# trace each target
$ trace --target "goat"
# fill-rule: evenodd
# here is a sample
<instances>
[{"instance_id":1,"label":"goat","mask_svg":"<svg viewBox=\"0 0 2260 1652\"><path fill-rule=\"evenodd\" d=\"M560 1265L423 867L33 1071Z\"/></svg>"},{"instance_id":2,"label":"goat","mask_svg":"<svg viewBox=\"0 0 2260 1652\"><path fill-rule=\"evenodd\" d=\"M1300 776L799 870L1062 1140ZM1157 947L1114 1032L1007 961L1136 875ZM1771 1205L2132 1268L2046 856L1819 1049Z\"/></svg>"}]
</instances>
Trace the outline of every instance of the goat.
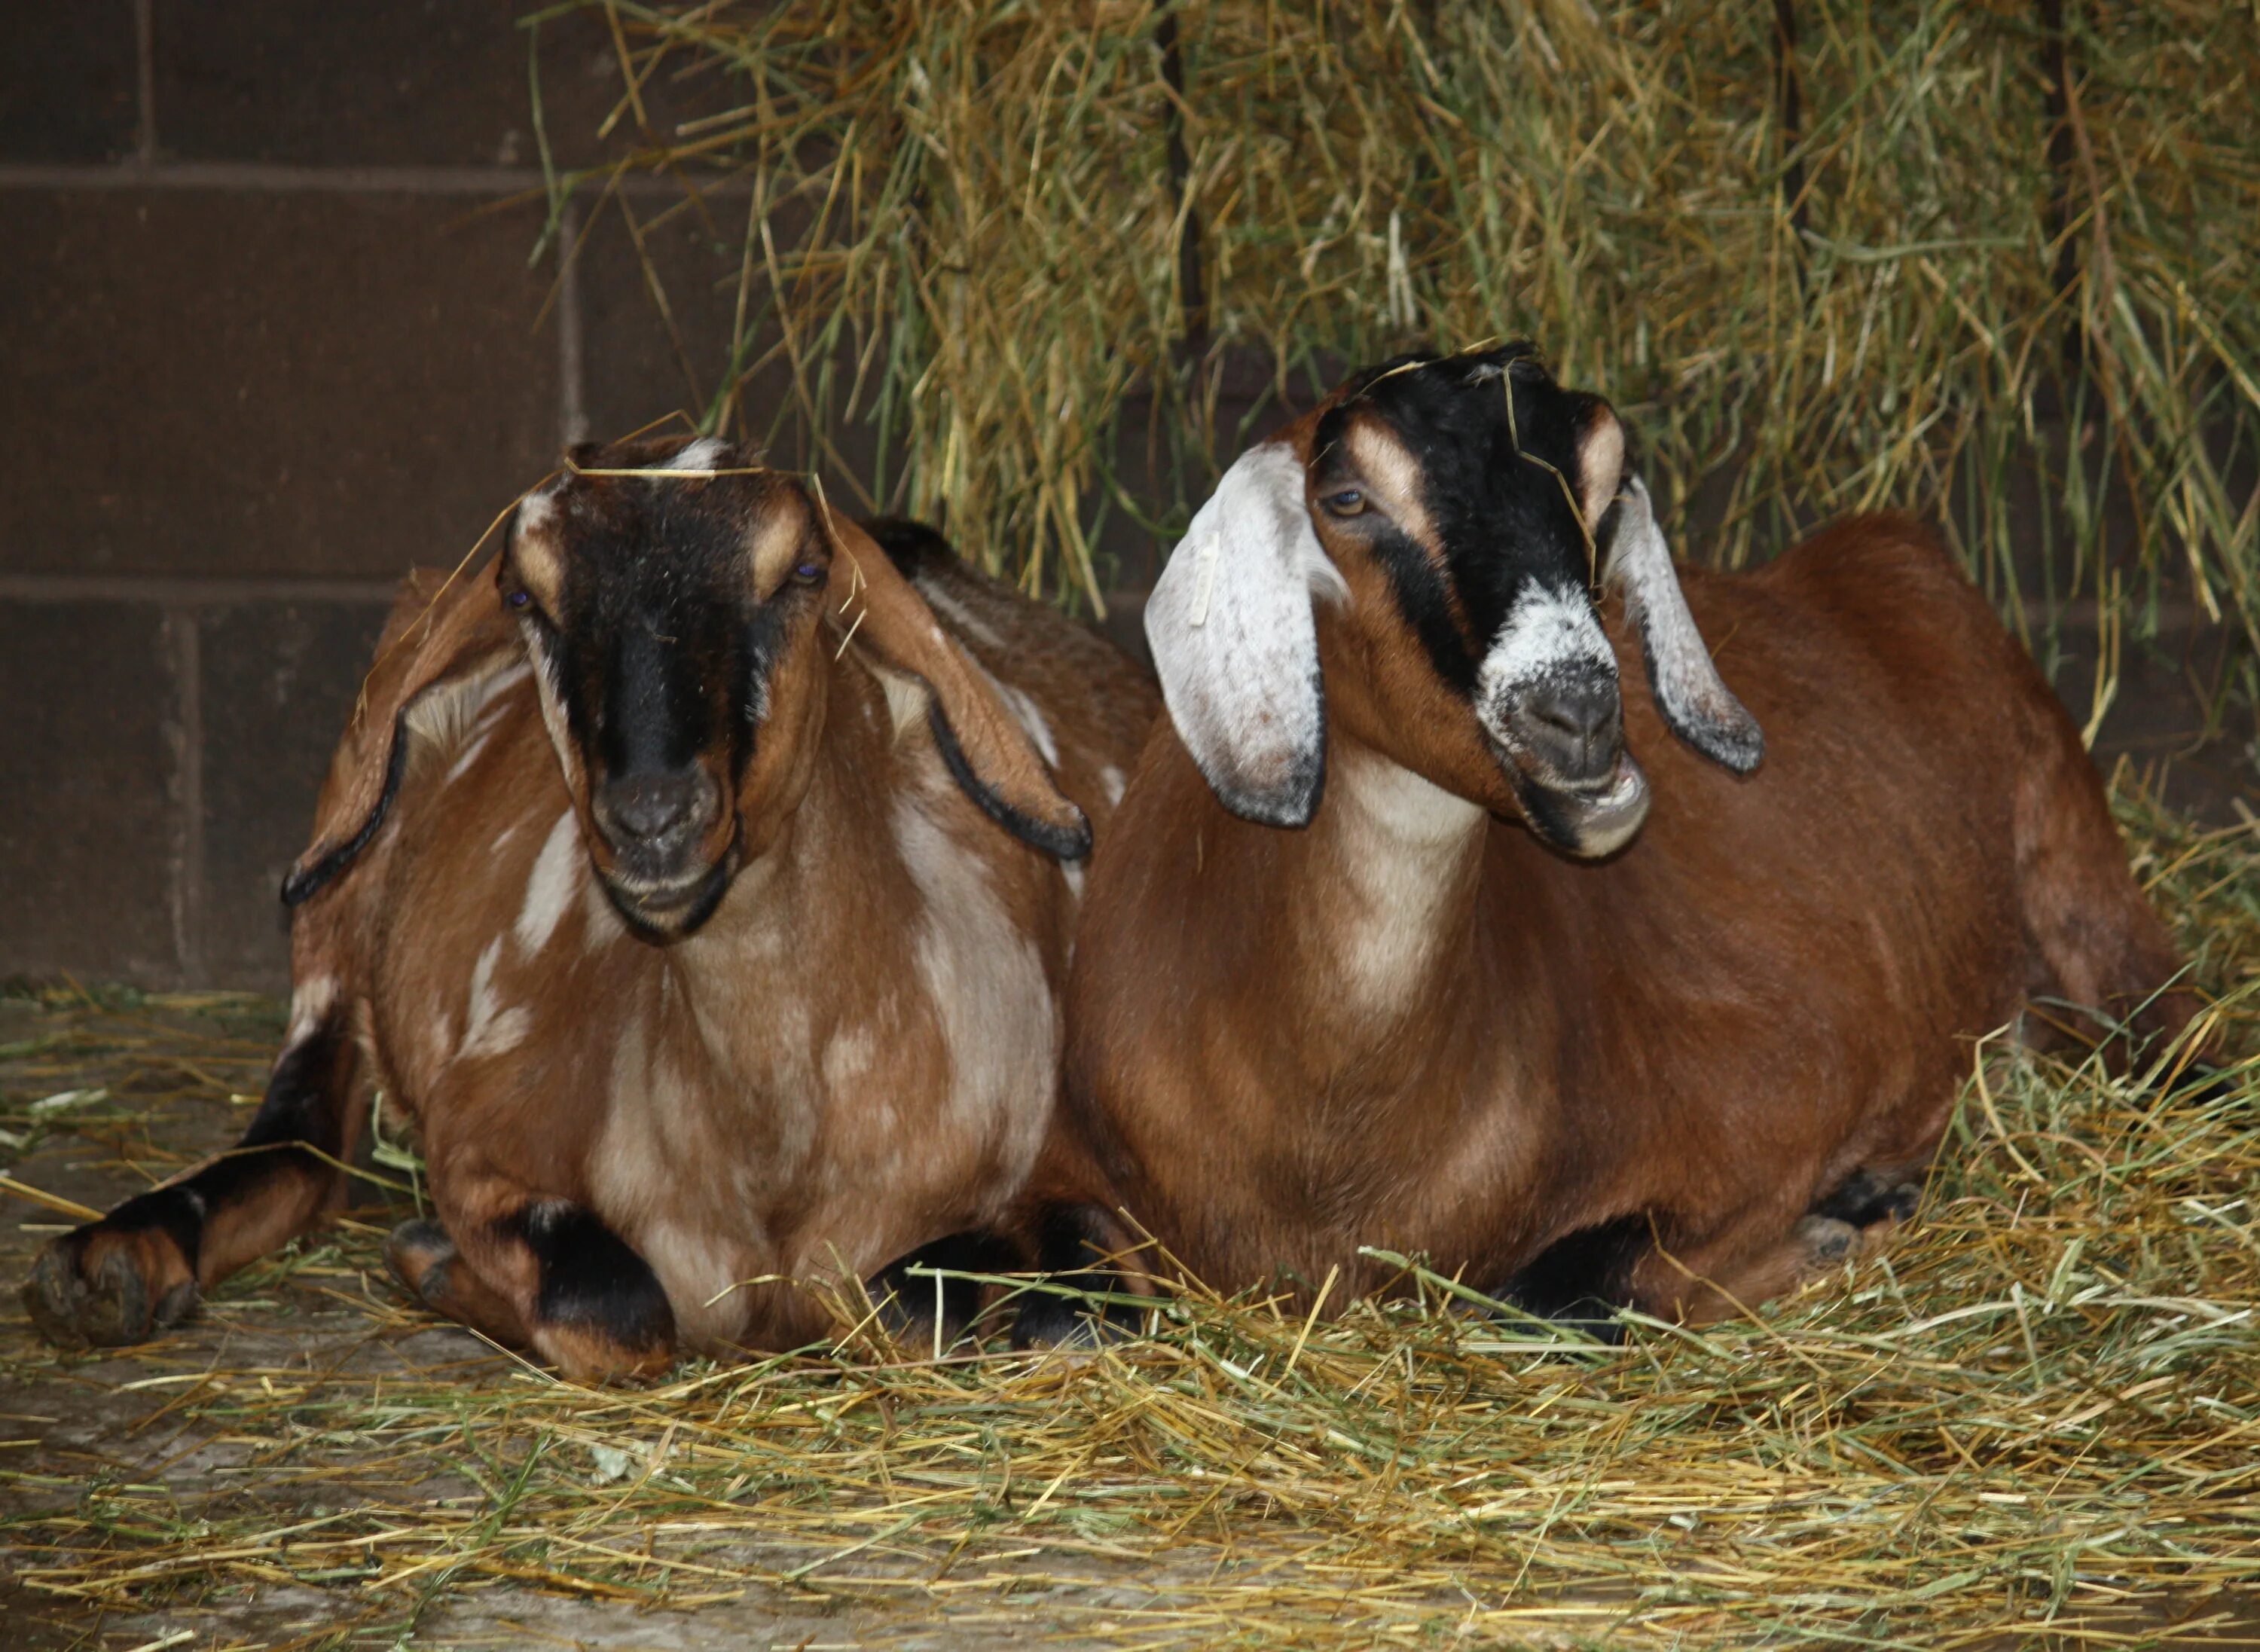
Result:
<instances>
[{"instance_id":1,"label":"goat","mask_svg":"<svg viewBox=\"0 0 2260 1652\"><path fill-rule=\"evenodd\" d=\"M179 1320L220 1278L302 1232L336 1203L374 1089L417 1126L438 1221L404 1224L388 1247L393 1271L424 1304L584 1378L655 1374L680 1351L791 1348L823 1332L822 1290L873 1278L908 1255L981 1260L969 1235L1025 1248L1020 1201L1038 1198L1056 1098L1060 992L1091 821L1104 823L1159 704L1136 667L1099 637L963 567L927 529L879 526L887 550L789 475L763 468L715 439L590 449L518 506L492 577L411 576L321 793L313 840L284 884L293 913L293 1016L263 1104L239 1148L51 1243L24 1291L33 1319L55 1341L117 1345Z\"/></svg>"},{"instance_id":2,"label":"goat","mask_svg":"<svg viewBox=\"0 0 2260 1652\"><path fill-rule=\"evenodd\" d=\"M1777 1294L1907 1216L1979 1037L2043 993L2087 1007L2086 1028L2150 1040L2180 1033L2193 1011L2172 944L2130 874L2097 775L2049 685L1934 540L1900 516L1848 519L1755 572L1676 572L1609 404L1560 387L1526 344L1369 368L1228 469L1165 567L1144 619L1168 704L1092 864L1069 996L1068 1109L1128 1212L1186 1270L1225 1290L1283 1276L1382 1289L1391 1275L1360 1246L1422 1254L1482 1291L1577 1319L1593 1301L1699 1322Z\"/></svg>"}]
</instances>

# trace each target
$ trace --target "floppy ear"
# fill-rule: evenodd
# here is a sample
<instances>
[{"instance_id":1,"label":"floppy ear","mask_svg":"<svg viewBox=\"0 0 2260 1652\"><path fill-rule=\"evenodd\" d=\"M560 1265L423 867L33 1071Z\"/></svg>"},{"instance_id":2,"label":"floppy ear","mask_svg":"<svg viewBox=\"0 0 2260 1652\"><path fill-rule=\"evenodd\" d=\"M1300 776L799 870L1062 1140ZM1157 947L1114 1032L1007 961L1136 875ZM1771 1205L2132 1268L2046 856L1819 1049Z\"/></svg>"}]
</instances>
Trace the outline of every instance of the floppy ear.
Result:
<instances>
[{"instance_id":1,"label":"floppy ear","mask_svg":"<svg viewBox=\"0 0 2260 1652\"><path fill-rule=\"evenodd\" d=\"M930 608L864 528L827 507L823 508L836 547L848 569L842 612L855 636L891 666L922 678L934 697L930 727L941 754L959 784L991 818L1022 840L1061 860L1078 860L1090 853L1092 834L1084 812L1061 792L1027 735L965 652L940 630Z\"/></svg>"},{"instance_id":2,"label":"floppy ear","mask_svg":"<svg viewBox=\"0 0 2260 1652\"><path fill-rule=\"evenodd\" d=\"M1605 577L1624 593L1630 619L1638 629L1656 703L1666 724L1678 738L1723 767L1745 775L1757 767L1764 754L1763 736L1756 719L1725 685L1690 612L1643 482L1629 476L1619 504Z\"/></svg>"},{"instance_id":3,"label":"floppy ear","mask_svg":"<svg viewBox=\"0 0 2260 1652\"><path fill-rule=\"evenodd\" d=\"M1325 780L1325 711L1310 582L1313 570L1329 566L1308 517L1302 462L1291 445L1274 440L1249 449L1225 474L1174 551L1147 604L1143 622L1174 727L1217 797L1234 814L1263 824L1293 828L1307 825L1320 803Z\"/></svg>"},{"instance_id":4,"label":"floppy ear","mask_svg":"<svg viewBox=\"0 0 2260 1652\"><path fill-rule=\"evenodd\" d=\"M286 906L296 907L335 880L380 831L407 766L411 715L439 697L506 665L522 652L522 642L501 604L492 575L418 569L405 579L318 797L313 839L284 880L281 897Z\"/></svg>"}]
</instances>

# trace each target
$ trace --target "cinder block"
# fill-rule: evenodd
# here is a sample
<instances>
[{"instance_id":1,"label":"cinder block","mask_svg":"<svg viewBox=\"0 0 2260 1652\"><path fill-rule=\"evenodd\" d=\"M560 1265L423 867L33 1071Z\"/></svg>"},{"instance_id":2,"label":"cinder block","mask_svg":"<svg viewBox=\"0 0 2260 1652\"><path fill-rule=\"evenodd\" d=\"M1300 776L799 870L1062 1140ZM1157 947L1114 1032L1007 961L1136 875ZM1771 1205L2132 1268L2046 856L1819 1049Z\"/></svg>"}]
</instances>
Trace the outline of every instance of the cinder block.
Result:
<instances>
[{"instance_id":1,"label":"cinder block","mask_svg":"<svg viewBox=\"0 0 2260 1652\"><path fill-rule=\"evenodd\" d=\"M280 990L289 978L288 928L278 892L282 875L310 839L316 794L368 665L387 604L259 602L201 611L197 616L202 667L204 873L202 971L211 984Z\"/></svg>"},{"instance_id":2,"label":"cinder block","mask_svg":"<svg viewBox=\"0 0 2260 1652\"><path fill-rule=\"evenodd\" d=\"M726 199L712 203L711 221L694 211L679 211L654 227L642 227L660 209L651 199L594 204L579 246L577 273L584 343L584 407L590 440L617 439L678 411L699 415L726 377L733 324L747 201ZM779 368L765 374L748 400L755 406L774 405L790 381ZM748 309L757 314L768 288L758 274ZM642 247L623 215L623 206L637 218ZM654 293L654 284L667 298L665 316Z\"/></svg>"},{"instance_id":3,"label":"cinder block","mask_svg":"<svg viewBox=\"0 0 2260 1652\"><path fill-rule=\"evenodd\" d=\"M0 31L0 161L102 163L131 154L136 147L139 127L137 50L132 0L75 0L69 4L22 4L7 7Z\"/></svg>"},{"instance_id":4,"label":"cinder block","mask_svg":"<svg viewBox=\"0 0 2260 1652\"><path fill-rule=\"evenodd\" d=\"M179 978L174 907L179 702L161 612L147 604L0 602L0 975L73 973L89 980L120 978L168 985Z\"/></svg>"},{"instance_id":5,"label":"cinder block","mask_svg":"<svg viewBox=\"0 0 2260 1652\"><path fill-rule=\"evenodd\" d=\"M616 52L600 11L568 16L529 31L520 18L535 9L504 0L156 0L154 24L158 130L163 150L180 158L318 165L539 165L540 155L531 111L537 68L552 154L561 166L580 166L644 140L628 114L607 144L597 131L626 89ZM643 93L645 112L663 137L698 103L709 82L685 83L664 70Z\"/></svg>"},{"instance_id":6,"label":"cinder block","mask_svg":"<svg viewBox=\"0 0 2260 1652\"><path fill-rule=\"evenodd\" d=\"M0 538L11 571L376 576L461 554L518 490L543 475L558 447L557 353L553 321L538 323L550 276L526 264L540 221L539 207L473 211L461 198L111 191L11 195L9 255L0 259L0 354L12 381L0 404L0 447L31 484L0 490Z\"/></svg>"}]
</instances>

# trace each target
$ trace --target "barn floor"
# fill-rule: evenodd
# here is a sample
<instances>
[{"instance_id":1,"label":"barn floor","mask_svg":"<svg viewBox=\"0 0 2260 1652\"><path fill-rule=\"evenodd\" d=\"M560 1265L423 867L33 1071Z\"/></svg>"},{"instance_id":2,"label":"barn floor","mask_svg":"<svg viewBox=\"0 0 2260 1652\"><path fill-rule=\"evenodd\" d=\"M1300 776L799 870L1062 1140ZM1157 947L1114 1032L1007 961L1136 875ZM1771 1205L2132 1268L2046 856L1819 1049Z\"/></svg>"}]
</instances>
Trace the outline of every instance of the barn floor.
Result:
<instances>
[{"instance_id":1,"label":"barn floor","mask_svg":"<svg viewBox=\"0 0 2260 1652\"><path fill-rule=\"evenodd\" d=\"M634 1392L574 1390L402 1306L376 1263L376 1240L410 1206L381 1186L332 1234L232 1280L175 1334L126 1355L60 1355L33 1338L11 1290L45 1236L227 1142L245 1121L282 1025L278 1005L252 997L148 997L63 986L0 995L0 1644L43 1648L414 1647L755 1648L1417 1644L2260 1645L2260 1086L2152 1107L2101 1076L1989 1054L1918 1225L1886 1255L1750 1324L1694 1334L1652 1326L1608 1351L1454 1307L1447 1283L1420 1276L1407 1303L1313 1326L1262 1303L1184 1300L1150 1340L1098 1356L935 1362L855 1340L836 1353L735 1368L691 1367L667 1387ZM2203 833L2129 801L2143 859L2221 1000L2232 1048L2252 1052L2260 963L2260 843L2242 826Z\"/></svg>"}]
</instances>

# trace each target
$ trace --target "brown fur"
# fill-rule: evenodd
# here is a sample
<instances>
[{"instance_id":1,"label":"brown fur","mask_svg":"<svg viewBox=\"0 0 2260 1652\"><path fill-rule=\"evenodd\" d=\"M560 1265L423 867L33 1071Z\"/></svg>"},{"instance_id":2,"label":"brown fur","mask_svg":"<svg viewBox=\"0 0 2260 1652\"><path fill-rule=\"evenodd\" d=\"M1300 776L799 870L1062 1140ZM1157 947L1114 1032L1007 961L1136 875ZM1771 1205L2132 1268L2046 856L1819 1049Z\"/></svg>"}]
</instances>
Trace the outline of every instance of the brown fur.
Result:
<instances>
[{"instance_id":1,"label":"brown fur","mask_svg":"<svg viewBox=\"0 0 2260 1652\"><path fill-rule=\"evenodd\" d=\"M404 1284L429 1305L587 1377L651 1375L683 1347L711 1351L792 1348L828 1329L821 1289L858 1283L926 1243L967 1230L1015 1230L1043 1184L1083 1182L1071 1144L1048 1147L1062 1033L1058 1012L1082 871L1007 835L950 776L926 717L937 692L969 765L1005 805L1050 827L1105 823L1158 699L1110 644L949 561L905 581L862 530L840 523L821 621L791 637L740 801L745 862L704 925L662 945L631 933L592 872L590 781L558 752L497 579L412 575L386 633L368 697L337 756L304 869L348 843L376 796L395 712L408 707L406 769L381 830L294 919L295 1048L330 1029L350 1029L335 1098L348 1150L374 1089L420 1137L440 1226L404 1233L390 1259ZM665 1298L644 1315L559 1314L535 1228L541 1212L589 1212L633 1252L614 1296L633 1296L639 1257ZM206 1218L202 1285L304 1229L340 1191L341 1177L299 1161ZM89 1228L48 1262L50 1319L71 1334L66 1291ZM773 491L750 509L753 539L805 497ZM794 561L761 541L765 577ZM554 555L526 561L554 583Z\"/></svg>"},{"instance_id":2,"label":"brown fur","mask_svg":"<svg viewBox=\"0 0 2260 1652\"><path fill-rule=\"evenodd\" d=\"M1549 853L1492 797L1457 816L1447 790L1481 754L1465 741L1466 706L1446 704L1371 571L1330 541L1355 600L1317 612L1328 703L1328 791L1306 831L1252 826L1219 805L1166 719L1156 730L1093 867L1069 1000L1069 1098L1130 1211L1194 1276L1231 1290L1284 1272L1312 1286L1334 1267L1369 1287L1385 1277L1360 1245L1422 1254L1481 1288L1500 1290L1557 1240L1620 1219L1649 1227L1627 1294L1647 1312L1701 1319L1754 1305L1847 1253L1840 1234L1799 1226L1814 1204L1861 1170L1890 1184L1919 1174L1935 1151L1977 1037L2011 1021L2031 990L2129 1014L2176 975L2179 960L2130 874L2098 778L2051 690L1940 547L1913 522L1888 516L1845 521L1755 573L1684 573L1686 596L1726 680L1766 731L1764 766L1745 779L1702 760L1662 727L1620 611L1604 616L1620 659L1627 741L1653 779L1653 811L1628 848L1598 864ZM2136 1017L2147 1032L2178 1032L2193 1005L2178 990ZM1390 838L1363 798L1397 797L1396 819L1433 827L1428 842ZM1380 935L1393 969L1370 980L1357 953Z\"/></svg>"}]
</instances>

